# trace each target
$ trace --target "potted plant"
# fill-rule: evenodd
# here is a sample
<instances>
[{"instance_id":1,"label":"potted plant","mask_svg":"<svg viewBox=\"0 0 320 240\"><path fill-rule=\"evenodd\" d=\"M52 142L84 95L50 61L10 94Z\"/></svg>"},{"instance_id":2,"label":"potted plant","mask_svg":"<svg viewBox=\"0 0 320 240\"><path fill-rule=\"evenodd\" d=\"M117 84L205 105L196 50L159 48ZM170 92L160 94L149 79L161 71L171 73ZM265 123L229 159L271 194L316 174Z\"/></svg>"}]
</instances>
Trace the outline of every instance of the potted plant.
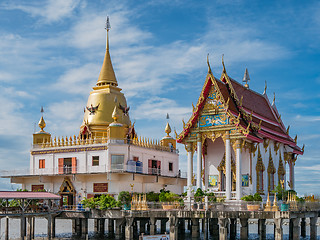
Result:
<instances>
[{"instance_id":1,"label":"potted plant","mask_svg":"<svg viewBox=\"0 0 320 240\"><path fill-rule=\"evenodd\" d=\"M259 193L255 193L254 195L247 195L242 197L241 200L243 200L247 202L247 210L252 211L258 211L260 207L260 204L262 200L262 198Z\"/></svg>"},{"instance_id":2,"label":"potted plant","mask_svg":"<svg viewBox=\"0 0 320 240\"><path fill-rule=\"evenodd\" d=\"M125 210L129 210L131 209L131 205L130 204L132 199L131 194L127 191L121 191L118 196L118 201L120 201L123 206L124 211Z\"/></svg>"},{"instance_id":3,"label":"potted plant","mask_svg":"<svg viewBox=\"0 0 320 240\"><path fill-rule=\"evenodd\" d=\"M162 202L162 206L164 210L168 210L173 209L177 206L174 204L173 203L178 199L179 195L176 194L169 191L161 190L161 192L159 196L159 201Z\"/></svg>"}]
</instances>

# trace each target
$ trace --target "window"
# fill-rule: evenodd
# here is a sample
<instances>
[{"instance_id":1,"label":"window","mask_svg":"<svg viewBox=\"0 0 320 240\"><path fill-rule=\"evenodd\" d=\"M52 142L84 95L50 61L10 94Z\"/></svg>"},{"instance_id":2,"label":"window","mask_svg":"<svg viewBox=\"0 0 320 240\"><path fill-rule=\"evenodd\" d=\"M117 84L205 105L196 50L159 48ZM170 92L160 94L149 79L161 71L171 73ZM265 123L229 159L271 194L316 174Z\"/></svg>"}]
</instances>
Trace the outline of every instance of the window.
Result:
<instances>
[{"instance_id":1,"label":"window","mask_svg":"<svg viewBox=\"0 0 320 240\"><path fill-rule=\"evenodd\" d=\"M71 157L73 158L59 158L58 161L58 170L59 174L65 174L76 173L77 171L77 158L75 157Z\"/></svg>"},{"instance_id":2,"label":"window","mask_svg":"<svg viewBox=\"0 0 320 240\"><path fill-rule=\"evenodd\" d=\"M45 159L40 159L39 162L39 169L41 169L45 168Z\"/></svg>"},{"instance_id":3,"label":"window","mask_svg":"<svg viewBox=\"0 0 320 240\"><path fill-rule=\"evenodd\" d=\"M171 162L169 162L169 171L173 171L173 163Z\"/></svg>"},{"instance_id":4,"label":"window","mask_svg":"<svg viewBox=\"0 0 320 240\"><path fill-rule=\"evenodd\" d=\"M92 166L99 166L99 156L93 156L92 159Z\"/></svg>"},{"instance_id":5,"label":"window","mask_svg":"<svg viewBox=\"0 0 320 240\"><path fill-rule=\"evenodd\" d=\"M125 155L111 155L111 169L116 170L123 170L124 156Z\"/></svg>"},{"instance_id":6,"label":"window","mask_svg":"<svg viewBox=\"0 0 320 240\"><path fill-rule=\"evenodd\" d=\"M148 162L148 173L151 174L160 175L161 173L161 161L157 160L155 160L149 159Z\"/></svg>"}]
</instances>

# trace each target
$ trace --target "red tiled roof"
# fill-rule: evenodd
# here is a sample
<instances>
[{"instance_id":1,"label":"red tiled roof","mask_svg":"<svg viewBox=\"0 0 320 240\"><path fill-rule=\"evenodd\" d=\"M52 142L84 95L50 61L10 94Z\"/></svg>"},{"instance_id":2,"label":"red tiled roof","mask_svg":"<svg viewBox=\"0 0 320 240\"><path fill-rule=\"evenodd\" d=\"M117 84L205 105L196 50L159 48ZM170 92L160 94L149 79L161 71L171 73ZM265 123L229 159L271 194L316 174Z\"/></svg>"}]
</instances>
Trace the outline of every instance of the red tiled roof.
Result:
<instances>
[{"instance_id":1,"label":"red tiled roof","mask_svg":"<svg viewBox=\"0 0 320 240\"><path fill-rule=\"evenodd\" d=\"M46 192L32 192L14 191L0 191L0 199L60 199L61 197L61 196L54 194Z\"/></svg>"}]
</instances>

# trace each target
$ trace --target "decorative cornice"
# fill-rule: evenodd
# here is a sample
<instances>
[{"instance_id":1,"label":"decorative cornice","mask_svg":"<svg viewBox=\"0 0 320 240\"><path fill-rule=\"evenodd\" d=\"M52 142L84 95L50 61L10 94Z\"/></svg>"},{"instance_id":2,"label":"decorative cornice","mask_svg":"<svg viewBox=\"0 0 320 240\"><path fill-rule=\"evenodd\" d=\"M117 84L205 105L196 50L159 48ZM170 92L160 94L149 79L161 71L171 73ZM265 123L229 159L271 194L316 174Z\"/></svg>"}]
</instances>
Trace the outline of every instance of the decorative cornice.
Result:
<instances>
[{"instance_id":1,"label":"decorative cornice","mask_svg":"<svg viewBox=\"0 0 320 240\"><path fill-rule=\"evenodd\" d=\"M49 154L58 153L65 153L76 152L91 151L106 150L109 148L106 146L98 146L94 147L86 147L74 148L56 149L45 150L37 151L31 151L31 155Z\"/></svg>"}]
</instances>

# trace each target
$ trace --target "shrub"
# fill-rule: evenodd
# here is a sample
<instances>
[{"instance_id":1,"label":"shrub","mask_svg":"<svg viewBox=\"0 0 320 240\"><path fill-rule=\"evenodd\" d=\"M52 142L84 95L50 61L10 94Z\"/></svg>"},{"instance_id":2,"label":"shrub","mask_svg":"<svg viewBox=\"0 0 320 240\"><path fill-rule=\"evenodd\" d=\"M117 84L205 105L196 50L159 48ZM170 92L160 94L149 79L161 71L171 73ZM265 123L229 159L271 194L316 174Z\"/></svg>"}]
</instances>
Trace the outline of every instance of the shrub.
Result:
<instances>
[{"instance_id":1,"label":"shrub","mask_svg":"<svg viewBox=\"0 0 320 240\"><path fill-rule=\"evenodd\" d=\"M254 195L247 195L242 197L241 200L248 201L246 202L258 201L262 201L262 198L259 193L255 193Z\"/></svg>"},{"instance_id":2,"label":"shrub","mask_svg":"<svg viewBox=\"0 0 320 240\"><path fill-rule=\"evenodd\" d=\"M159 201L162 202L172 202L176 200L177 201L178 201L179 195L171 192L169 191L162 191L159 196Z\"/></svg>"},{"instance_id":3,"label":"shrub","mask_svg":"<svg viewBox=\"0 0 320 240\"><path fill-rule=\"evenodd\" d=\"M127 191L121 191L118 196L118 201L119 201L123 204L128 204L130 203L132 199L131 194Z\"/></svg>"}]
</instances>

